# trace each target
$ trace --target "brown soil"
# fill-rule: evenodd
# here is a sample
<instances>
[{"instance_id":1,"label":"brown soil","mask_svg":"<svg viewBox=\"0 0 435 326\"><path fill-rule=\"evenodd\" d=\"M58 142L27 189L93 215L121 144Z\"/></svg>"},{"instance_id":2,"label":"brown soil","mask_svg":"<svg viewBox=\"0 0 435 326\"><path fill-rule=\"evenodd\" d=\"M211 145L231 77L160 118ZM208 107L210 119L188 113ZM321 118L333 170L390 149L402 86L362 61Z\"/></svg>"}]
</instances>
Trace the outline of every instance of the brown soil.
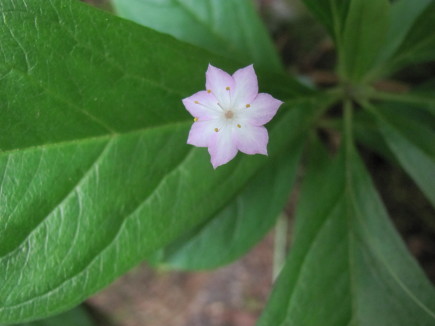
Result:
<instances>
[{"instance_id":1,"label":"brown soil","mask_svg":"<svg viewBox=\"0 0 435 326\"><path fill-rule=\"evenodd\" d=\"M160 272L149 268L144 264L134 269L119 279L105 290L94 296L87 301L88 305L109 319L99 324L103 326L115 325L120 326L253 326L265 304L268 295L271 289L272 280L273 234L270 234L242 259L230 265L211 272Z\"/></svg>"}]
</instances>

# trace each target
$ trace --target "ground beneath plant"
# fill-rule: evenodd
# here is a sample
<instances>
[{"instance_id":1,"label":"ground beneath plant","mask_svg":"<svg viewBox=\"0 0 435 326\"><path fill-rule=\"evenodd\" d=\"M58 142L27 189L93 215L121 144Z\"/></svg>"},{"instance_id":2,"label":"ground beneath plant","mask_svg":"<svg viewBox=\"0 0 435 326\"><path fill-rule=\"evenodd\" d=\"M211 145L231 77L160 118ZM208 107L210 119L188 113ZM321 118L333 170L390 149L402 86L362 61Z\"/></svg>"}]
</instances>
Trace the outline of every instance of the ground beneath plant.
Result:
<instances>
[{"instance_id":1,"label":"ground beneath plant","mask_svg":"<svg viewBox=\"0 0 435 326\"><path fill-rule=\"evenodd\" d=\"M87 301L88 305L99 312L105 318L100 318L100 325L109 326L113 325L120 326L253 326L264 306L272 284L273 234L271 233L242 259L230 265L214 271L190 273L181 272L157 271L149 268L144 264L134 269L119 279L105 290L94 296Z\"/></svg>"}]
</instances>

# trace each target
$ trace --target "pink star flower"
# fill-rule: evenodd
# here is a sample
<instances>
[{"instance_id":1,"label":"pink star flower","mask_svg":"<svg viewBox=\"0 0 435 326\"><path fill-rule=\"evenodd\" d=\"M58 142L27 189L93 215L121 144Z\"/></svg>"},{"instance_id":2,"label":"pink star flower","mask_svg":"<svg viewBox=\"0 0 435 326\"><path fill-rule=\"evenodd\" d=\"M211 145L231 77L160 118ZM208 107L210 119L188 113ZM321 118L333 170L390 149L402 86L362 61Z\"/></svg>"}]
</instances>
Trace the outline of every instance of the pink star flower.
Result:
<instances>
[{"instance_id":1,"label":"pink star flower","mask_svg":"<svg viewBox=\"0 0 435 326\"><path fill-rule=\"evenodd\" d=\"M193 95L182 100L185 107L194 118L194 122L189 133L187 143L199 147L208 147L214 169L228 162L235 157L238 151L248 154L260 154L267 155L268 132L264 125L273 118L282 102L265 93L258 93L258 80L252 65L237 70L232 76L220 69L209 64L206 74L206 90L197 92Z\"/></svg>"}]
</instances>

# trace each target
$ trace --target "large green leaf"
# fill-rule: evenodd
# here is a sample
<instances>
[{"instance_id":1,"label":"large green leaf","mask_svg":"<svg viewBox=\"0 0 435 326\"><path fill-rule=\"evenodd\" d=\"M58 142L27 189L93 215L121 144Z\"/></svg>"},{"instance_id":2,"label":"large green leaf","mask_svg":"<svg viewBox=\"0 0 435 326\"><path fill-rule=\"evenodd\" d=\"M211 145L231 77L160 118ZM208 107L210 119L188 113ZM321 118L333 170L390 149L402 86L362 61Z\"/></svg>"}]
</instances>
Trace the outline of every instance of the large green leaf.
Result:
<instances>
[{"instance_id":1,"label":"large green leaf","mask_svg":"<svg viewBox=\"0 0 435 326\"><path fill-rule=\"evenodd\" d=\"M314 326L384 326L388 325L403 326L427 326L435 324L435 291L413 258L409 253L391 223L379 197L361 161L352 148L346 155L342 154L330 163L324 156L313 155L312 163L303 186L298 210L294 244L285 267L276 283L269 303L258 325L291 326L295 325Z\"/></svg>"},{"instance_id":2,"label":"large green leaf","mask_svg":"<svg viewBox=\"0 0 435 326\"><path fill-rule=\"evenodd\" d=\"M185 143L191 119L181 104L181 99L204 87L204 72L209 62L228 70L236 68L229 62L167 36L101 12L77 1L61 0L0 0L0 42L2 58L0 62L0 101L1 105L0 134L0 304L0 322L11 323L40 318L68 309L104 286L147 256L205 221L230 202L260 168L292 142L292 136L286 137L289 126L294 126L291 135L302 133L311 122L318 106L297 104L283 107L271 128L269 149L270 157L243 156L214 171L211 167L206 149L195 149ZM268 90L282 99L294 95L280 76L265 75L261 80L273 80L277 91Z\"/></svg>"},{"instance_id":3,"label":"large green leaf","mask_svg":"<svg viewBox=\"0 0 435 326\"><path fill-rule=\"evenodd\" d=\"M246 190L233 199L231 203L206 223L160 252L160 263L179 269L212 269L228 263L244 254L264 236L272 227L288 199L296 174L305 134L301 137L295 137L295 140L288 150L275 160L269 162L261 169L247 186Z\"/></svg>"},{"instance_id":4,"label":"large green leaf","mask_svg":"<svg viewBox=\"0 0 435 326\"><path fill-rule=\"evenodd\" d=\"M348 13L342 34L342 38L340 44L338 44L339 60L339 72L345 80L349 80L355 82L359 82L366 76L373 64L385 39L388 28L389 11L390 7L389 0L351 0L350 3Z\"/></svg>"},{"instance_id":5,"label":"large green leaf","mask_svg":"<svg viewBox=\"0 0 435 326\"><path fill-rule=\"evenodd\" d=\"M14 326L90 326L94 325L85 309L81 305L71 310L56 316L32 322L20 324Z\"/></svg>"},{"instance_id":6,"label":"large green leaf","mask_svg":"<svg viewBox=\"0 0 435 326\"><path fill-rule=\"evenodd\" d=\"M435 207L435 140L435 118L427 116L425 121L420 121L416 119L415 113L410 110L413 115L406 114L397 106L381 106L378 108L370 108L370 110L377 119L379 128L391 150L403 167L421 189ZM427 121L431 121L427 125Z\"/></svg>"},{"instance_id":7,"label":"large green leaf","mask_svg":"<svg viewBox=\"0 0 435 326\"><path fill-rule=\"evenodd\" d=\"M211 51L244 63L254 63L263 68L276 71L282 71L282 66L272 43L253 6L253 0L162 0L111 0L118 14L141 24L169 34L179 39L204 48Z\"/></svg>"}]
</instances>

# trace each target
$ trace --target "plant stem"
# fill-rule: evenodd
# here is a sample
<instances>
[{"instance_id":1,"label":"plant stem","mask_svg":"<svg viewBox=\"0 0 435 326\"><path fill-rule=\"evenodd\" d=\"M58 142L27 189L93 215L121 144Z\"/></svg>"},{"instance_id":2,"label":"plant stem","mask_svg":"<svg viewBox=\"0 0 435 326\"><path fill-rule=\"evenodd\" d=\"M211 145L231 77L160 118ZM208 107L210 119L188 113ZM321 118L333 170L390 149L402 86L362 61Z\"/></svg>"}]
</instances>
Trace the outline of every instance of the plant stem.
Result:
<instances>
[{"instance_id":1,"label":"plant stem","mask_svg":"<svg viewBox=\"0 0 435 326\"><path fill-rule=\"evenodd\" d=\"M343 104L344 116L343 120L344 124L344 138L346 155L348 155L352 152L353 148L353 120L352 122L353 116L353 107L352 103L350 99L346 99Z\"/></svg>"},{"instance_id":2,"label":"plant stem","mask_svg":"<svg viewBox=\"0 0 435 326\"><path fill-rule=\"evenodd\" d=\"M287 216L283 213L279 218L275 226L274 248L273 265L273 281L277 278L285 262L286 255L287 239L288 220Z\"/></svg>"}]
</instances>

